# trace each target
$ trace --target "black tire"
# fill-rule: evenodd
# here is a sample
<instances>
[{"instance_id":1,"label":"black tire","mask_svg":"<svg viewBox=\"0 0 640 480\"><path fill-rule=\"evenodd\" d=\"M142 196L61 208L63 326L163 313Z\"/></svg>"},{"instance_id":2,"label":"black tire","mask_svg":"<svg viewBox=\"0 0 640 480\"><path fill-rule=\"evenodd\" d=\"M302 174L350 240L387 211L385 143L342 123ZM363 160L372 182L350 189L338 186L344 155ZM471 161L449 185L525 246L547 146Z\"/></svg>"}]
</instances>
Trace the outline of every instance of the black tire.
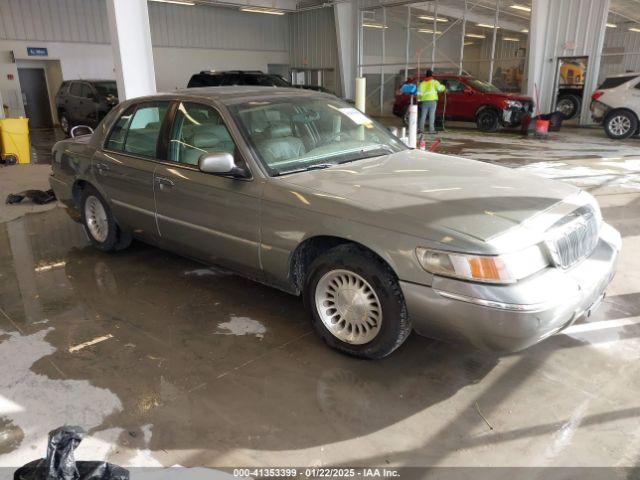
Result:
<instances>
[{"instance_id":1,"label":"black tire","mask_svg":"<svg viewBox=\"0 0 640 480\"><path fill-rule=\"evenodd\" d=\"M476 116L476 124L478 129L484 132L495 132L499 130L500 124L499 114L496 110L489 108L485 108L479 112Z\"/></svg>"},{"instance_id":2,"label":"black tire","mask_svg":"<svg viewBox=\"0 0 640 480\"><path fill-rule=\"evenodd\" d=\"M88 237L94 247L102 251L107 252L117 251L125 249L131 244L132 238L128 232L124 232L117 224L106 201L94 187L88 185L83 190L81 195L80 206L81 222ZM104 235L97 238L92 231L87 218L87 206L88 202L98 202L102 208L106 217L106 232L102 229Z\"/></svg>"},{"instance_id":3,"label":"black tire","mask_svg":"<svg viewBox=\"0 0 640 480\"><path fill-rule=\"evenodd\" d=\"M604 123L604 128L605 132L609 138L619 140L625 139L635 135L638 130L638 119L635 114L627 110L614 110L606 116Z\"/></svg>"},{"instance_id":4,"label":"black tire","mask_svg":"<svg viewBox=\"0 0 640 480\"><path fill-rule=\"evenodd\" d=\"M577 95L568 94L558 97L556 105L556 111L563 113L564 120L568 120L573 118L580 112L582 103L580 98Z\"/></svg>"},{"instance_id":5,"label":"black tire","mask_svg":"<svg viewBox=\"0 0 640 480\"><path fill-rule=\"evenodd\" d=\"M368 359L380 359L392 353L406 340L412 329L403 295L394 272L372 252L354 245L341 245L330 250L313 261L306 276L303 294L305 306L309 311L314 328L320 337L331 347L350 355ZM356 344L346 342L338 338L326 327L321 318L316 305L316 290L321 279L327 274L337 270L352 272L364 279L372 288L379 302L381 313L380 327L375 337L366 343Z\"/></svg>"},{"instance_id":6,"label":"black tire","mask_svg":"<svg viewBox=\"0 0 640 480\"><path fill-rule=\"evenodd\" d=\"M60 127L64 134L68 137L70 136L70 133L72 126L71 122L66 112L62 111L59 115L59 119Z\"/></svg>"}]
</instances>

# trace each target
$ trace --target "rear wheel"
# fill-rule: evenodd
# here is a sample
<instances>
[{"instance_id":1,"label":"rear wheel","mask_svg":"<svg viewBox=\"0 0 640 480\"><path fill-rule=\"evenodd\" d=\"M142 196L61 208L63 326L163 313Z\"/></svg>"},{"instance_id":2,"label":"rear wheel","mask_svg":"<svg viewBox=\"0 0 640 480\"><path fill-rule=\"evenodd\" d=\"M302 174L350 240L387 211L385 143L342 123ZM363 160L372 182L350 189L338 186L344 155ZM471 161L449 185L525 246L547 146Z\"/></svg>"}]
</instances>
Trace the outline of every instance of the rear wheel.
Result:
<instances>
[{"instance_id":1,"label":"rear wheel","mask_svg":"<svg viewBox=\"0 0 640 480\"><path fill-rule=\"evenodd\" d=\"M499 128L499 117L498 112L490 108L486 108L477 114L476 119L477 128L482 131L487 132L496 132Z\"/></svg>"},{"instance_id":2,"label":"rear wheel","mask_svg":"<svg viewBox=\"0 0 640 480\"><path fill-rule=\"evenodd\" d=\"M558 99L556 107L557 111L563 114L565 121L573 118L577 115L580 110L581 106L581 102L580 98L575 95L564 95L559 98Z\"/></svg>"},{"instance_id":3,"label":"rear wheel","mask_svg":"<svg viewBox=\"0 0 640 480\"><path fill-rule=\"evenodd\" d=\"M411 327L405 302L397 280L389 267L376 257L373 253L353 245L342 245L334 248L314 261L305 283L304 296L305 305L311 314L313 326L321 338L330 346L345 353L363 358L376 359L389 355L405 341L411 331Z\"/></svg>"},{"instance_id":4,"label":"rear wheel","mask_svg":"<svg viewBox=\"0 0 640 480\"><path fill-rule=\"evenodd\" d=\"M638 118L631 112L623 110L612 111L605 119L604 126L605 133L612 139L624 139L628 138L636 133L638 129Z\"/></svg>"},{"instance_id":5,"label":"rear wheel","mask_svg":"<svg viewBox=\"0 0 640 480\"><path fill-rule=\"evenodd\" d=\"M98 249L106 252L121 250L127 248L130 244L132 240L131 235L124 231L117 225L109 207L103 198L95 188L91 186L86 186L82 192L80 204L81 216L81 220L88 237L92 244Z\"/></svg>"}]
</instances>

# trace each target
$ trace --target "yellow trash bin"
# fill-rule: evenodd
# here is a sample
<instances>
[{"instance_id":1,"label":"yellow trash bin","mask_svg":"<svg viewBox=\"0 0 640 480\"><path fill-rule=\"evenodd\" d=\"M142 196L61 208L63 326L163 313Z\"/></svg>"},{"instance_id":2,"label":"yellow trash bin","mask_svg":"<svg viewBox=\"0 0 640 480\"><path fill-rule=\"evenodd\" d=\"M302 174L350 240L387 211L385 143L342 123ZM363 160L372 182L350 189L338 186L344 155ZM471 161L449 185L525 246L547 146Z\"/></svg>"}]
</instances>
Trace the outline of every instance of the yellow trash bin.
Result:
<instances>
[{"instance_id":1,"label":"yellow trash bin","mask_svg":"<svg viewBox=\"0 0 640 480\"><path fill-rule=\"evenodd\" d=\"M10 156L16 156L18 164L26 164L30 163L30 147L28 123L28 118L8 118L6 119L0 119L0 139L1 153L3 160Z\"/></svg>"}]
</instances>

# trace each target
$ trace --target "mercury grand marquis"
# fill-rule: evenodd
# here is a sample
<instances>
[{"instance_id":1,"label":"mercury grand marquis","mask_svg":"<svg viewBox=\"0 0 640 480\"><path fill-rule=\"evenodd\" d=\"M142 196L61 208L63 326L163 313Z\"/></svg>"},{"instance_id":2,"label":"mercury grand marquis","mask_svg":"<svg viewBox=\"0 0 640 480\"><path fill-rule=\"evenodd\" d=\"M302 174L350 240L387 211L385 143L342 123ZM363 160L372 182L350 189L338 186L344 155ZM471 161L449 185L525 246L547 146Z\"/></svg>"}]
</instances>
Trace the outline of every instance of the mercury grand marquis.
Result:
<instances>
[{"instance_id":1,"label":"mercury grand marquis","mask_svg":"<svg viewBox=\"0 0 640 480\"><path fill-rule=\"evenodd\" d=\"M82 223L94 247L105 252L126 249L133 237L210 265L220 266L303 298L315 330L328 345L349 354L367 358L382 358L397 349L413 330L423 335L446 340L461 340L482 348L510 351L522 350L569 326L597 306L613 276L621 242L619 233L603 221L597 201L588 193L573 186L478 161L409 149L375 121L333 96L318 92L260 87L223 87L193 89L129 100L116 106L92 133L55 144L51 187L73 216Z\"/></svg>"}]
</instances>

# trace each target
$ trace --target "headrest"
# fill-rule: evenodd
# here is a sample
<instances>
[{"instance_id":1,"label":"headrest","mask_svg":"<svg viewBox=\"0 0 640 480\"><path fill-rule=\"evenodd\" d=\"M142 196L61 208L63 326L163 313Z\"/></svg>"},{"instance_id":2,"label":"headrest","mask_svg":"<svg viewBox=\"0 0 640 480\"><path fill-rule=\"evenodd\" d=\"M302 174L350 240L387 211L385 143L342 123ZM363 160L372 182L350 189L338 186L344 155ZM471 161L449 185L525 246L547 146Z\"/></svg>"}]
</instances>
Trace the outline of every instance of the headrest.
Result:
<instances>
[{"instance_id":1,"label":"headrest","mask_svg":"<svg viewBox=\"0 0 640 480\"><path fill-rule=\"evenodd\" d=\"M227 129L224 125L220 124L216 124L218 125L213 125L209 128L214 135L218 137L218 139L222 141L225 140L229 140L231 137Z\"/></svg>"},{"instance_id":2,"label":"headrest","mask_svg":"<svg viewBox=\"0 0 640 480\"><path fill-rule=\"evenodd\" d=\"M293 136L292 130L290 124L285 122L278 122L270 125L268 135L269 133L270 138L280 138Z\"/></svg>"},{"instance_id":3,"label":"headrest","mask_svg":"<svg viewBox=\"0 0 640 480\"><path fill-rule=\"evenodd\" d=\"M194 147L203 149L207 149L215 146L221 141L216 134L209 129L207 129L195 133L193 136L192 143Z\"/></svg>"}]
</instances>

